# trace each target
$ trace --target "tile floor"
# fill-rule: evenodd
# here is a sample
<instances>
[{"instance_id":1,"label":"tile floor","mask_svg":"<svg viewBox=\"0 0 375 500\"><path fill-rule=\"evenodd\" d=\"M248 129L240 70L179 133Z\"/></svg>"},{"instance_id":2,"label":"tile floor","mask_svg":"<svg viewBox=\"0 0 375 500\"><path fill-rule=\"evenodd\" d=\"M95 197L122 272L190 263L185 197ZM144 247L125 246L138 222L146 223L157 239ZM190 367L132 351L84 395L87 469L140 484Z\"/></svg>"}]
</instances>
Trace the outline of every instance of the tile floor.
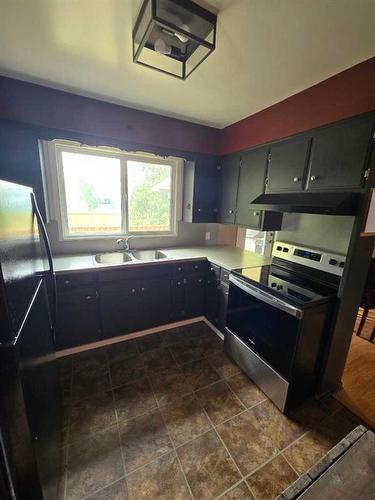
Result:
<instances>
[{"instance_id":1,"label":"tile floor","mask_svg":"<svg viewBox=\"0 0 375 500\"><path fill-rule=\"evenodd\" d=\"M59 362L64 398L64 472L61 488L61 500L83 500L196 499L272 499L317 461L359 422L355 417L334 400L323 403L310 401L286 418L266 397L224 354L222 342L203 322L63 358Z\"/></svg>"}]
</instances>

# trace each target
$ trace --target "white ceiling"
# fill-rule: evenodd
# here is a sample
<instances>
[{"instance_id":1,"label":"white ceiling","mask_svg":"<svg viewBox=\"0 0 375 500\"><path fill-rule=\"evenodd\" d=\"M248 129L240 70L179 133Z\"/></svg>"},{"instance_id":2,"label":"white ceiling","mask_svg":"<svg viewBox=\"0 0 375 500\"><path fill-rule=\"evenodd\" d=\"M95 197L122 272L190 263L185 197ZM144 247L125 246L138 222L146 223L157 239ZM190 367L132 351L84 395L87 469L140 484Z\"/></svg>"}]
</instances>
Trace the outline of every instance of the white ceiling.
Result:
<instances>
[{"instance_id":1,"label":"white ceiling","mask_svg":"<svg viewBox=\"0 0 375 500\"><path fill-rule=\"evenodd\" d=\"M18 78L141 109L221 128L263 109L343 70L375 55L375 0L204 0L205 4L218 10L217 49L185 82L132 63L131 30L142 0L0 0L0 73Z\"/></svg>"}]
</instances>

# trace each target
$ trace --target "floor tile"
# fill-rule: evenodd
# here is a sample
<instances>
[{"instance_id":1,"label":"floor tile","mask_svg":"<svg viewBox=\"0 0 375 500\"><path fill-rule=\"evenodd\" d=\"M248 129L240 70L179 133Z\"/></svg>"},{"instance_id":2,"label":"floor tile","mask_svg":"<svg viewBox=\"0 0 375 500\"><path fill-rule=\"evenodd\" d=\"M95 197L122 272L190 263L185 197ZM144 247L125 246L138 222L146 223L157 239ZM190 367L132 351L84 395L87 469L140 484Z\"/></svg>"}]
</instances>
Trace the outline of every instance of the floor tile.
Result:
<instances>
[{"instance_id":1,"label":"floor tile","mask_svg":"<svg viewBox=\"0 0 375 500\"><path fill-rule=\"evenodd\" d=\"M164 348L159 348L148 351L142 354L142 357L146 370L151 373L163 371L168 369L172 367L177 367L177 365L169 350L163 347Z\"/></svg>"},{"instance_id":2,"label":"floor tile","mask_svg":"<svg viewBox=\"0 0 375 500\"><path fill-rule=\"evenodd\" d=\"M160 333L153 333L155 334L146 335L137 339L137 343L139 351L142 352L146 352L146 351L160 347L163 345L163 341L162 337Z\"/></svg>"},{"instance_id":3,"label":"floor tile","mask_svg":"<svg viewBox=\"0 0 375 500\"><path fill-rule=\"evenodd\" d=\"M207 357L216 353L224 352L224 345L222 340L215 333L211 332L203 335L199 337L195 338L195 340L202 349L204 349L204 353Z\"/></svg>"},{"instance_id":4,"label":"floor tile","mask_svg":"<svg viewBox=\"0 0 375 500\"><path fill-rule=\"evenodd\" d=\"M84 500L128 500L127 490L125 478L120 480L90 496Z\"/></svg>"},{"instance_id":5,"label":"floor tile","mask_svg":"<svg viewBox=\"0 0 375 500\"><path fill-rule=\"evenodd\" d=\"M267 460L275 456L278 452L277 447L272 435L264 431L261 423L254 413L254 409L249 409L217 427L219 433L241 471L244 475L248 474L261 465Z\"/></svg>"},{"instance_id":6,"label":"floor tile","mask_svg":"<svg viewBox=\"0 0 375 500\"><path fill-rule=\"evenodd\" d=\"M175 445L178 446L194 438L207 431L212 427L204 411L194 396L187 396L177 403L165 406L160 409L166 423L170 435Z\"/></svg>"},{"instance_id":7,"label":"floor tile","mask_svg":"<svg viewBox=\"0 0 375 500\"><path fill-rule=\"evenodd\" d=\"M105 392L99 393L91 397L85 398L73 403L71 410L70 426L69 443L89 436L116 424L116 416L112 393L112 391Z\"/></svg>"},{"instance_id":8,"label":"floor tile","mask_svg":"<svg viewBox=\"0 0 375 500\"><path fill-rule=\"evenodd\" d=\"M196 395L212 421L214 425L224 421L243 411L245 407L232 392L224 381L220 381L203 389L196 391Z\"/></svg>"},{"instance_id":9,"label":"floor tile","mask_svg":"<svg viewBox=\"0 0 375 500\"><path fill-rule=\"evenodd\" d=\"M104 368L105 367L99 369L94 366L90 366L73 374L72 391L72 400L76 401L83 398L91 396L96 393L105 391L110 389L110 385L109 370Z\"/></svg>"},{"instance_id":10,"label":"floor tile","mask_svg":"<svg viewBox=\"0 0 375 500\"><path fill-rule=\"evenodd\" d=\"M325 418L331 413L330 410L321 403L313 399L311 399L299 405L295 410L288 412L288 417L292 420L298 423L306 429L314 428L319 425L321 421Z\"/></svg>"},{"instance_id":11,"label":"floor tile","mask_svg":"<svg viewBox=\"0 0 375 500\"><path fill-rule=\"evenodd\" d=\"M191 386L181 370L181 369L173 367L160 373L154 374L149 377L154 393L154 394L159 406L163 406L170 403L178 401L185 396L192 393L193 391Z\"/></svg>"},{"instance_id":12,"label":"floor tile","mask_svg":"<svg viewBox=\"0 0 375 500\"><path fill-rule=\"evenodd\" d=\"M177 327L161 332L163 346L168 346L182 342L189 339L190 338L189 333L186 327Z\"/></svg>"},{"instance_id":13,"label":"floor tile","mask_svg":"<svg viewBox=\"0 0 375 500\"><path fill-rule=\"evenodd\" d=\"M283 456L279 455L271 461L259 469L247 479L248 484L258 500L267 500L275 498L277 496L292 483L297 479L297 475L287 462Z\"/></svg>"},{"instance_id":14,"label":"floor tile","mask_svg":"<svg viewBox=\"0 0 375 500\"><path fill-rule=\"evenodd\" d=\"M107 368L107 361L106 348L99 348L85 351L72 356L73 373L89 370L96 371L105 371Z\"/></svg>"},{"instance_id":15,"label":"floor tile","mask_svg":"<svg viewBox=\"0 0 375 500\"><path fill-rule=\"evenodd\" d=\"M187 335L189 335L192 339L193 337L198 338L203 338L208 336L211 337L218 337L205 322L201 321L199 321L185 326L184 329Z\"/></svg>"},{"instance_id":16,"label":"floor tile","mask_svg":"<svg viewBox=\"0 0 375 500\"><path fill-rule=\"evenodd\" d=\"M126 341L115 343L107 346L107 355L109 363L112 363L118 361L124 360L133 355L139 354L138 347L136 339L131 339Z\"/></svg>"},{"instance_id":17,"label":"floor tile","mask_svg":"<svg viewBox=\"0 0 375 500\"><path fill-rule=\"evenodd\" d=\"M234 393L236 394L246 407L251 407L260 402L266 399L266 395L250 380L246 374L241 373L230 378L226 381Z\"/></svg>"},{"instance_id":18,"label":"floor tile","mask_svg":"<svg viewBox=\"0 0 375 500\"><path fill-rule=\"evenodd\" d=\"M226 493L222 496L221 495L220 500L254 500L254 498L249 489L245 481L244 481Z\"/></svg>"},{"instance_id":19,"label":"floor tile","mask_svg":"<svg viewBox=\"0 0 375 500\"><path fill-rule=\"evenodd\" d=\"M171 452L141 468L127 477L127 481L129 500L138 500L142 499L149 500L187 500L191 498L177 458L175 452Z\"/></svg>"},{"instance_id":20,"label":"floor tile","mask_svg":"<svg viewBox=\"0 0 375 500\"><path fill-rule=\"evenodd\" d=\"M141 466L157 458L161 455L169 451L173 448L161 415L158 410L156 410L131 420L123 421L119 423L120 434L125 463L126 472L128 473Z\"/></svg>"},{"instance_id":21,"label":"floor tile","mask_svg":"<svg viewBox=\"0 0 375 500\"><path fill-rule=\"evenodd\" d=\"M58 358L57 363L58 371L60 379L64 379L71 378L72 374L72 357L70 356L64 356L66 357Z\"/></svg>"},{"instance_id":22,"label":"floor tile","mask_svg":"<svg viewBox=\"0 0 375 500\"><path fill-rule=\"evenodd\" d=\"M301 436L306 432L306 429L298 423L292 420L278 410L278 408L269 400L267 400L253 408L253 416L258 420L258 425L262 428L262 432L272 437L273 442L279 450L281 450L290 444Z\"/></svg>"},{"instance_id":23,"label":"floor tile","mask_svg":"<svg viewBox=\"0 0 375 500\"><path fill-rule=\"evenodd\" d=\"M135 381L115 389L114 390L115 401L116 409L119 420L131 418L138 416L156 407L157 405L151 386L147 378L142 378L142 379Z\"/></svg>"},{"instance_id":24,"label":"floor tile","mask_svg":"<svg viewBox=\"0 0 375 500\"><path fill-rule=\"evenodd\" d=\"M239 367L234 363L230 359L225 353L224 351L218 351L212 354L208 353L207 357L209 361L212 366L219 374L223 378L230 377L237 374L242 373Z\"/></svg>"},{"instance_id":25,"label":"floor tile","mask_svg":"<svg viewBox=\"0 0 375 500\"><path fill-rule=\"evenodd\" d=\"M114 362L110 364L110 373L111 377L112 387L117 387L126 384L144 377L146 373L143 365L143 361L140 355L132 355L126 359Z\"/></svg>"},{"instance_id":26,"label":"floor tile","mask_svg":"<svg viewBox=\"0 0 375 500\"><path fill-rule=\"evenodd\" d=\"M171 345L169 348L174 358L179 365L182 365L197 360L204 358L205 350L193 339L189 339L191 340L186 340L178 344Z\"/></svg>"},{"instance_id":27,"label":"floor tile","mask_svg":"<svg viewBox=\"0 0 375 500\"><path fill-rule=\"evenodd\" d=\"M71 444L68 449L67 490L67 500L79 500L114 482L119 479L124 475L124 471L119 440L117 425L112 427L94 435L87 439Z\"/></svg>"},{"instance_id":28,"label":"floor tile","mask_svg":"<svg viewBox=\"0 0 375 500\"><path fill-rule=\"evenodd\" d=\"M241 479L240 475L237 468L214 430L205 434L177 449L178 456L194 497L198 499L212 499L229 488Z\"/></svg>"},{"instance_id":29,"label":"floor tile","mask_svg":"<svg viewBox=\"0 0 375 500\"><path fill-rule=\"evenodd\" d=\"M221 377L218 374L209 364L206 359L200 359L184 365L182 367L183 372L191 386L196 390L204 387L214 382L219 381Z\"/></svg>"}]
</instances>

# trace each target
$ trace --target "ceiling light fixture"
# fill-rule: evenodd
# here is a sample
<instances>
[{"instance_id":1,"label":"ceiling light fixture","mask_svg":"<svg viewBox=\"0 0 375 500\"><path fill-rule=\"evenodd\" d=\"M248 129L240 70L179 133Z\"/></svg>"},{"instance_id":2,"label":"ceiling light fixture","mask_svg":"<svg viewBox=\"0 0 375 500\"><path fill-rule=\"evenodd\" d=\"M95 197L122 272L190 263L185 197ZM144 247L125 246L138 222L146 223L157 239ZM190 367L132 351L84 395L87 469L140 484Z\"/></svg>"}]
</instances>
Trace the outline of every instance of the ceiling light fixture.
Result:
<instances>
[{"instance_id":1,"label":"ceiling light fixture","mask_svg":"<svg viewBox=\"0 0 375 500\"><path fill-rule=\"evenodd\" d=\"M136 21L133 31L133 61L137 63L171 75L184 80L215 50L217 16L190 0L144 0Z\"/></svg>"}]
</instances>

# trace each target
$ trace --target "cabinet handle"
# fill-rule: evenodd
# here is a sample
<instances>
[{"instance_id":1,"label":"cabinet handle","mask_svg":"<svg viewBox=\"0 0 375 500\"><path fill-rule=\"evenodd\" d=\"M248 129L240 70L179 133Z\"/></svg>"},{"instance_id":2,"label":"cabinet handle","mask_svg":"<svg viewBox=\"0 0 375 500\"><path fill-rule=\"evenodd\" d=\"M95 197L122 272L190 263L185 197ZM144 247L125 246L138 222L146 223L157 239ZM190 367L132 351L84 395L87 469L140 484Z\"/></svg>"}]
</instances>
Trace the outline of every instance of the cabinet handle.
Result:
<instances>
[{"instance_id":1,"label":"cabinet handle","mask_svg":"<svg viewBox=\"0 0 375 500\"><path fill-rule=\"evenodd\" d=\"M256 211L254 212L253 213L254 216L259 216L260 214L261 213Z\"/></svg>"},{"instance_id":2,"label":"cabinet handle","mask_svg":"<svg viewBox=\"0 0 375 500\"><path fill-rule=\"evenodd\" d=\"M131 290L132 293L135 293L136 291L135 287L134 289L133 287Z\"/></svg>"},{"instance_id":3,"label":"cabinet handle","mask_svg":"<svg viewBox=\"0 0 375 500\"><path fill-rule=\"evenodd\" d=\"M194 265L194 269L198 269L198 265Z\"/></svg>"},{"instance_id":4,"label":"cabinet handle","mask_svg":"<svg viewBox=\"0 0 375 500\"><path fill-rule=\"evenodd\" d=\"M310 178L311 181L313 182L319 178L318 176L312 175Z\"/></svg>"},{"instance_id":5,"label":"cabinet handle","mask_svg":"<svg viewBox=\"0 0 375 500\"><path fill-rule=\"evenodd\" d=\"M233 214L234 212L234 210L230 209L228 211L229 214Z\"/></svg>"},{"instance_id":6,"label":"cabinet handle","mask_svg":"<svg viewBox=\"0 0 375 500\"><path fill-rule=\"evenodd\" d=\"M177 270L180 271L183 269L180 267L178 267Z\"/></svg>"},{"instance_id":7,"label":"cabinet handle","mask_svg":"<svg viewBox=\"0 0 375 500\"><path fill-rule=\"evenodd\" d=\"M70 284L70 280L65 280L64 283L65 285L69 285Z\"/></svg>"},{"instance_id":8,"label":"cabinet handle","mask_svg":"<svg viewBox=\"0 0 375 500\"><path fill-rule=\"evenodd\" d=\"M201 283L202 283L202 279L199 279L198 282Z\"/></svg>"},{"instance_id":9,"label":"cabinet handle","mask_svg":"<svg viewBox=\"0 0 375 500\"><path fill-rule=\"evenodd\" d=\"M89 301L90 299L91 301L92 297L91 295L87 295L86 297L85 295L85 299Z\"/></svg>"},{"instance_id":10,"label":"cabinet handle","mask_svg":"<svg viewBox=\"0 0 375 500\"><path fill-rule=\"evenodd\" d=\"M198 208L198 212L201 212L201 208Z\"/></svg>"},{"instance_id":11,"label":"cabinet handle","mask_svg":"<svg viewBox=\"0 0 375 500\"><path fill-rule=\"evenodd\" d=\"M293 182L295 182L296 183L301 181L301 177L297 177L297 176L293 178Z\"/></svg>"},{"instance_id":12,"label":"cabinet handle","mask_svg":"<svg viewBox=\"0 0 375 500\"><path fill-rule=\"evenodd\" d=\"M181 282L177 282L177 285L180 286L181 284Z\"/></svg>"},{"instance_id":13,"label":"cabinet handle","mask_svg":"<svg viewBox=\"0 0 375 500\"><path fill-rule=\"evenodd\" d=\"M225 294L227 297L229 295L229 291L226 291Z\"/></svg>"},{"instance_id":14,"label":"cabinet handle","mask_svg":"<svg viewBox=\"0 0 375 500\"><path fill-rule=\"evenodd\" d=\"M145 288L143 287L141 287L141 291L144 292L145 290Z\"/></svg>"}]
</instances>

